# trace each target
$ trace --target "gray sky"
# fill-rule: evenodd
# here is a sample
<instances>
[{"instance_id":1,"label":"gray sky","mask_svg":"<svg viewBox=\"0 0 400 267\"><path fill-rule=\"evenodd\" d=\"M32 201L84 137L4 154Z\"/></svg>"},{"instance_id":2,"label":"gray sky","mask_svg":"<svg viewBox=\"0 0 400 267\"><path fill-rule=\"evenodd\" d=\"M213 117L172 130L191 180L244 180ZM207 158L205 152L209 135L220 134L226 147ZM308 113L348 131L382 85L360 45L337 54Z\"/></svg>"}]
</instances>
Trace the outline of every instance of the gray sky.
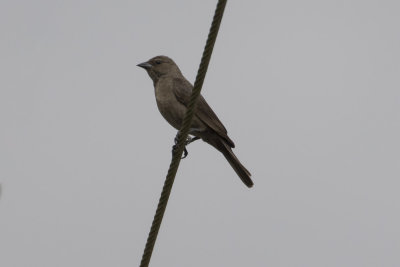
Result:
<instances>
[{"instance_id":1,"label":"gray sky","mask_svg":"<svg viewBox=\"0 0 400 267\"><path fill-rule=\"evenodd\" d=\"M309 267L400 266L400 140L400 21L398 1L232 1L228 4L202 93L225 125L237 146L234 152L253 174L255 188L248 190L219 153L201 141L189 145L189 158L182 160L150 266L256 266ZM161 53L172 57L190 81L194 80L213 14L216 1L20 1L2 0L0 4L0 181L2 189L0 204L0 265L5 267L138 266L171 157L170 151L176 131L165 122L157 110L151 79L135 65Z\"/></svg>"}]
</instances>

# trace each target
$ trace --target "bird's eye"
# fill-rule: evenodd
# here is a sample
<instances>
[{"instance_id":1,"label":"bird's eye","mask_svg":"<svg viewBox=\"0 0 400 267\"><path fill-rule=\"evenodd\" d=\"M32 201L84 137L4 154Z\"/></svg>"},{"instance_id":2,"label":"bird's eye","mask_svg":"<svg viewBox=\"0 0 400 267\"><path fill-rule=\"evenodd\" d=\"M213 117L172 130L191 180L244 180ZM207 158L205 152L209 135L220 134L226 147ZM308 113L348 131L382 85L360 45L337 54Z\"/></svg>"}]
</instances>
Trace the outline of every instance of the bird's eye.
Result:
<instances>
[{"instance_id":1,"label":"bird's eye","mask_svg":"<svg viewBox=\"0 0 400 267\"><path fill-rule=\"evenodd\" d=\"M161 61L160 60L156 60L155 62L157 65L161 64Z\"/></svg>"}]
</instances>

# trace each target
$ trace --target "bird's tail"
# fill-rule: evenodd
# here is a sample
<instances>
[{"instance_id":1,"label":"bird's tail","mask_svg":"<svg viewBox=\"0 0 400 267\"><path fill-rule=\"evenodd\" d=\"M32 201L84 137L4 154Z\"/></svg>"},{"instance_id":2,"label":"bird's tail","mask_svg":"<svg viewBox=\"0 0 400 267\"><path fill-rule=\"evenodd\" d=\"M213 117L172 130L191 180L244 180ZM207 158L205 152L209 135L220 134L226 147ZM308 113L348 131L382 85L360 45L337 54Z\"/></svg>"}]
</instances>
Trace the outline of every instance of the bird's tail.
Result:
<instances>
[{"instance_id":1,"label":"bird's tail","mask_svg":"<svg viewBox=\"0 0 400 267\"><path fill-rule=\"evenodd\" d=\"M254 184L250 177L251 173L243 166L239 160L235 155L232 150L230 146L220 139L220 142L219 149L225 157L237 174L244 184L249 187L249 188L253 186Z\"/></svg>"}]
</instances>

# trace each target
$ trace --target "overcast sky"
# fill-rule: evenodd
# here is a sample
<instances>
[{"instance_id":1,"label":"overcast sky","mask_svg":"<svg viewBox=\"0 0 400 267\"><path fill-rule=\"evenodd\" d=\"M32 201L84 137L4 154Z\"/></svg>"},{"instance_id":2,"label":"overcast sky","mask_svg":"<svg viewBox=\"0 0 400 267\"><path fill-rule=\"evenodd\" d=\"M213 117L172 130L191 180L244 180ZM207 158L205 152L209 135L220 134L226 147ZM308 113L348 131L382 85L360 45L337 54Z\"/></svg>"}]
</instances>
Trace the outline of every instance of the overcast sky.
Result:
<instances>
[{"instance_id":1,"label":"overcast sky","mask_svg":"<svg viewBox=\"0 0 400 267\"><path fill-rule=\"evenodd\" d=\"M339 267L400 266L400 68L399 1L380 0L312 1L245 1L233 0L228 2L202 93L226 127L236 146L234 152L253 175L255 186L251 189L245 187L221 154L200 140L190 145L188 157L181 163L150 265L180 267L220 266ZM176 131L163 120L156 107L152 80L135 65L161 53L175 60L188 80L194 80L217 1L99 1L1 0L0 5L0 161L0 266L5 267L81 267L138 266L171 158L171 148Z\"/></svg>"}]
</instances>

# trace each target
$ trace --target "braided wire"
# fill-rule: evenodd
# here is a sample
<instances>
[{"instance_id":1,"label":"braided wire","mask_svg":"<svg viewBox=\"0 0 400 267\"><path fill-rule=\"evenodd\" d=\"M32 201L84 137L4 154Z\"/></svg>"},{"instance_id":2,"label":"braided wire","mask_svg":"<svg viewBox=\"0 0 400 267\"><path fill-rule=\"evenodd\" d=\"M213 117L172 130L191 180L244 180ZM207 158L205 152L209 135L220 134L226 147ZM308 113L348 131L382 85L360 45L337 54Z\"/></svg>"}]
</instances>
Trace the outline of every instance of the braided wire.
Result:
<instances>
[{"instance_id":1,"label":"braided wire","mask_svg":"<svg viewBox=\"0 0 400 267\"><path fill-rule=\"evenodd\" d=\"M217 37L227 0L219 0L217 4L215 12L201 60L189 103L187 109L183 122L181 130L178 132L177 147L174 151L166 178L159 201L143 254L140 267L148 267L156 240L166 208L175 178L181 159L185 144L184 144L188 136L192 120L195 112L196 102L200 94L206 74L215 42Z\"/></svg>"}]
</instances>

